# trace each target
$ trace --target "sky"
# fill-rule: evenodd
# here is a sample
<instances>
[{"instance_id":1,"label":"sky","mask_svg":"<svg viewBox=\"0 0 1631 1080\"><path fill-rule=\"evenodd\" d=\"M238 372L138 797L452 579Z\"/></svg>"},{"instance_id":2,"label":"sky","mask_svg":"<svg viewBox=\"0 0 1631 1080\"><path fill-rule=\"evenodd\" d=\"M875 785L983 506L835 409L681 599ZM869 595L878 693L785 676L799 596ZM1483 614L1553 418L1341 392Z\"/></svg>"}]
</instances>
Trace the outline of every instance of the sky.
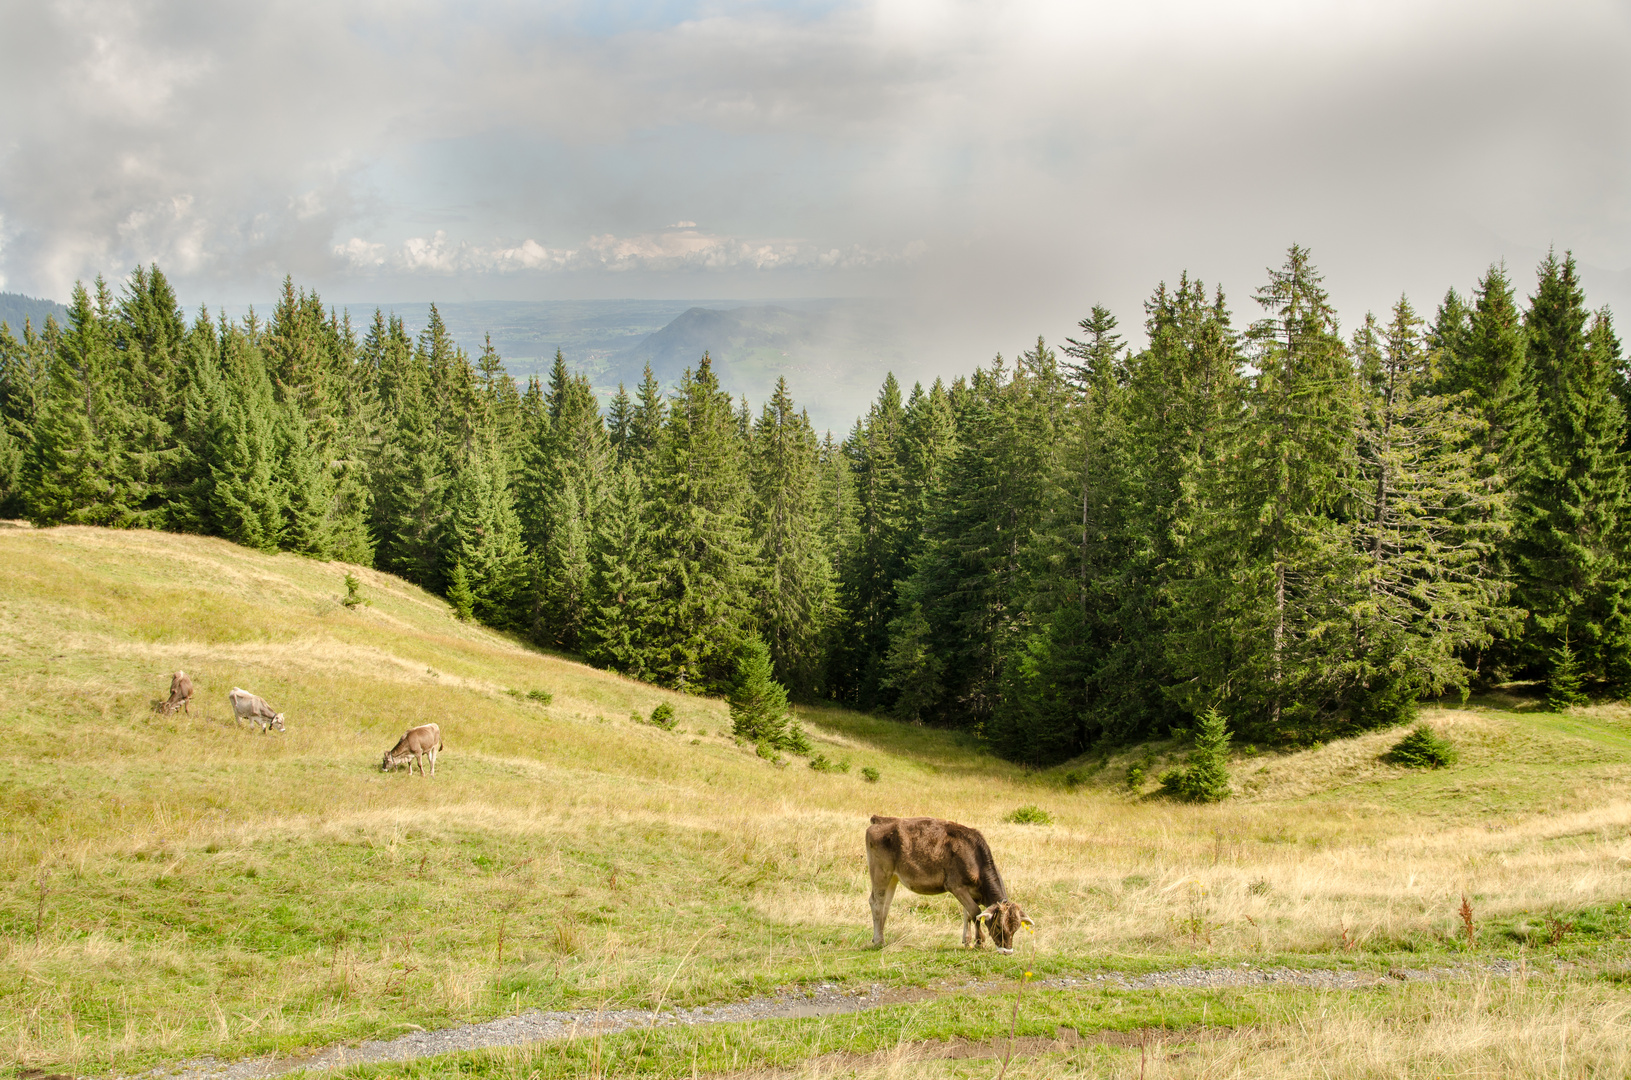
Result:
<instances>
[{"instance_id":1,"label":"sky","mask_svg":"<svg viewBox=\"0 0 1631 1080\"><path fill-rule=\"evenodd\" d=\"M384 0L259 3L0 0L0 289L65 300L74 282L158 262L189 307L269 301L286 273L334 303L485 299L873 297L895 300L951 369L1069 333L1095 302L1107 305L1136 336L1145 296L1184 272L1225 289L1241 323L1253 316L1252 292L1293 242L1310 247L1346 325L1406 294L1429 315L1449 286L1467 291L1490 263L1505 260L1525 294L1548 247L1575 252L1591 303L1612 305L1631 321L1631 19L1626 0L1430 0L1072 3L954 0L479 3Z\"/></svg>"}]
</instances>

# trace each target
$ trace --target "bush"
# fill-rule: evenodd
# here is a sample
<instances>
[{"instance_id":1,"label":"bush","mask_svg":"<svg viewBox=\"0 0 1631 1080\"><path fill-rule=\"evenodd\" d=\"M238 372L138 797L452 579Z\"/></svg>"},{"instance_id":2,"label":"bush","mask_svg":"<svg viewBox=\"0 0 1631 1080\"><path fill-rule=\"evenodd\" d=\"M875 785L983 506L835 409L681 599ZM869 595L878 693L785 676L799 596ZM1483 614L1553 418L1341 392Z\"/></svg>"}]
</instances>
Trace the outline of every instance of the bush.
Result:
<instances>
[{"instance_id":1,"label":"bush","mask_svg":"<svg viewBox=\"0 0 1631 1080\"><path fill-rule=\"evenodd\" d=\"M809 762L809 769L824 773L832 772L847 773L850 767L850 762L846 759L835 762L829 759L823 753L816 753Z\"/></svg>"},{"instance_id":2,"label":"bush","mask_svg":"<svg viewBox=\"0 0 1631 1080\"><path fill-rule=\"evenodd\" d=\"M1230 739L1224 717L1213 707L1200 717L1194 736L1194 745L1185 768L1168 770L1159 777L1163 793L1186 801L1199 802L1217 802L1230 794L1230 779L1227 767L1227 752Z\"/></svg>"},{"instance_id":3,"label":"bush","mask_svg":"<svg viewBox=\"0 0 1631 1080\"><path fill-rule=\"evenodd\" d=\"M1458 757L1458 753L1449 741L1439 736L1427 725L1420 724L1383 755L1383 760L1406 767L1419 768L1442 768L1454 764Z\"/></svg>"},{"instance_id":4,"label":"bush","mask_svg":"<svg viewBox=\"0 0 1631 1080\"><path fill-rule=\"evenodd\" d=\"M1136 790L1142 787L1146 776L1146 767L1144 763L1136 763L1128 768L1125 784L1131 790Z\"/></svg>"},{"instance_id":5,"label":"bush","mask_svg":"<svg viewBox=\"0 0 1631 1080\"><path fill-rule=\"evenodd\" d=\"M1020 824L1029 824L1050 825L1054 822L1050 813L1034 805L1024 805L1006 816L1005 820L1011 823Z\"/></svg>"},{"instance_id":6,"label":"bush","mask_svg":"<svg viewBox=\"0 0 1631 1080\"><path fill-rule=\"evenodd\" d=\"M666 730L672 730L676 723L674 707L669 702L663 702L654 707L650 715L650 722Z\"/></svg>"},{"instance_id":7,"label":"bush","mask_svg":"<svg viewBox=\"0 0 1631 1080\"><path fill-rule=\"evenodd\" d=\"M552 693L544 690L537 689L529 690L526 696L530 700L542 705L548 705L552 703Z\"/></svg>"},{"instance_id":8,"label":"bush","mask_svg":"<svg viewBox=\"0 0 1631 1080\"><path fill-rule=\"evenodd\" d=\"M866 782L871 783L877 783L880 779L881 775L877 769L870 766L866 766L861 769L861 773Z\"/></svg>"}]
</instances>

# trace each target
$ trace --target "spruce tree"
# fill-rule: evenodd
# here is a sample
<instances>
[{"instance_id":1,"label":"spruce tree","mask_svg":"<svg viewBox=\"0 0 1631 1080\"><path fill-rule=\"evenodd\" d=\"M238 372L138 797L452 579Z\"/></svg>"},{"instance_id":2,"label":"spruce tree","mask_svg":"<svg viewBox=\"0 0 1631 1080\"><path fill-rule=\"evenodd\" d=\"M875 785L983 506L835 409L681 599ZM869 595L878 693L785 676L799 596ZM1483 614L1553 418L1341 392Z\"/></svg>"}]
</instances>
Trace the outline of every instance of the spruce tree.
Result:
<instances>
[{"instance_id":1,"label":"spruce tree","mask_svg":"<svg viewBox=\"0 0 1631 1080\"><path fill-rule=\"evenodd\" d=\"M82 285L75 285L66 325L54 351L47 390L36 420L34 435L24 470L28 517L37 524L85 524L129 527L147 524L145 469L132 453L133 408L127 400L111 338L112 300L105 283L98 278L95 301Z\"/></svg>"},{"instance_id":2,"label":"spruce tree","mask_svg":"<svg viewBox=\"0 0 1631 1080\"><path fill-rule=\"evenodd\" d=\"M1591 321L1570 255L1560 262L1550 255L1541 267L1539 287L1525 318L1539 417L1538 445L1525 479L1513 549L1515 599L1529 614L1524 655L1532 666L1541 665L1543 643L1568 636L1582 672L1591 679L1606 679L1624 674L1631 645L1631 597L1623 520L1628 498L1626 464L1621 452L1625 418L1612 386L1620 360L1608 320Z\"/></svg>"},{"instance_id":3,"label":"spruce tree","mask_svg":"<svg viewBox=\"0 0 1631 1080\"><path fill-rule=\"evenodd\" d=\"M1355 671L1349 611L1359 571L1343 516L1346 480L1355 469L1356 392L1332 307L1305 249L1295 246L1255 298L1266 313L1248 332L1257 373L1225 449L1204 471L1189 520L1188 573L1175 587L1178 625L1171 639L1172 658L1186 701L1229 694L1233 706L1280 737L1310 725L1339 702Z\"/></svg>"},{"instance_id":4,"label":"spruce tree","mask_svg":"<svg viewBox=\"0 0 1631 1080\"><path fill-rule=\"evenodd\" d=\"M768 646L778 679L796 693L810 697L820 688L822 673L822 651L832 613L833 593L830 564L818 536L818 446L807 415L796 411L784 378L780 378L754 429L748 451L752 491L751 526L763 571L759 578L757 623Z\"/></svg>"},{"instance_id":5,"label":"spruce tree","mask_svg":"<svg viewBox=\"0 0 1631 1080\"><path fill-rule=\"evenodd\" d=\"M770 650L757 635L745 638L738 647L735 659L735 674L728 697L734 736L770 749L806 754L811 750L808 738L791 714L785 689L774 679Z\"/></svg>"},{"instance_id":6,"label":"spruce tree","mask_svg":"<svg viewBox=\"0 0 1631 1080\"><path fill-rule=\"evenodd\" d=\"M591 544L588 613L582 636L583 653L590 661L638 677L645 677L642 646L653 588L643 575L648 569L651 556L647 535L645 494L639 474L631 463L622 463L611 474L606 501L596 519L594 536Z\"/></svg>"},{"instance_id":7,"label":"spruce tree","mask_svg":"<svg viewBox=\"0 0 1631 1080\"><path fill-rule=\"evenodd\" d=\"M702 692L724 690L734 678L736 647L752 633L752 594L758 569L747 522L749 495L744 456L729 395L721 390L706 352L696 370L683 373L657 451L650 488L648 529L653 555L650 573L653 590L640 664L657 680L672 687Z\"/></svg>"},{"instance_id":8,"label":"spruce tree","mask_svg":"<svg viewBox=\"0 0 1631 1080\"><path fill-rule=\"evenodd\" d=\"M882 700L883 659L888 645L890 623L896 613L896 582L906 576L905 547L909 540L902 527L903 473L901 455L903 408L898 381L890 373L866 417L845 444L854 495L854 547L845 553L840 588L841 604L849 623L840 634L842 651L833 673L839 696L860 708L872 708Z\"/></svg>"},{"instance_id":9,"label":"spruce tree","mask_svg":"<svg viewBox=\"0 0 1631 1080\"><path fill-rule=\"evenodd\" d=\"M1353 474L1352 504L1356 509L1355 540L1364 560L1360 581L1365 594L1353 606L1356 670L1346 705L1350 718L1365 727L1406 720L1418 697L1468 685L1462 657L1490 643L1491 629L1511 622L1513 615L1504 605L1507 586L1491 566L1503 493L1482 482L1477 418L1465 407L1466 395L1432 395L1431 358L1420 335L1420 322L1406 299L1400 298L1384 331L1369 318L1353 344L1362 397L1358 467Z\"/></svg>"}]
</instances>

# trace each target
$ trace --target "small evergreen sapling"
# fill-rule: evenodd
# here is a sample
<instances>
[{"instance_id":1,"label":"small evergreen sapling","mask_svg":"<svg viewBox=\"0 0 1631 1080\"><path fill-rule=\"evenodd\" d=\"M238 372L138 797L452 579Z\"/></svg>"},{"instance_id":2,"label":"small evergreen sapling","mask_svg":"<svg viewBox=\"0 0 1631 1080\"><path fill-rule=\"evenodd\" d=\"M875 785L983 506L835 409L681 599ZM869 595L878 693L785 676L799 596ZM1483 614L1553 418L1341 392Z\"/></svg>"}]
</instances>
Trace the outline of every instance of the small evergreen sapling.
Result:
<instances>
[{"instance_id":1,"label":"small evergreen sapling","mask_svg":"<svg viewBox=\"0 0 1631 1080\"><path fill-rule=\"evenodd\" d=\"M1187 768L1167 770L1160 778L1163 793L1188 801L1199 802L1217 802L1230 794L1230 778L1227 766L1227 754L1230 738L1224 719L1214 706L1201 716L1194 739L1194 750L1190 753Z\"/></svg>"},{"instance_id":2,"label":"small evergreen sapling","mask_svg":"<svg viewBox=\"0 0 1631 1080\"><path fill-rule=\"evenodd\" d=\"M663 702L654 707L650 715L650 723L666 730L672 730L676 723L674 708L671 703Z\"/></svg>"},{"instance_id":3,"label":"small evergreen sapling","mask_svg":"<svg viewBox=\"0 0 1631 1080\"><path fill-rule=\"evenodd\" d=\"M451 576L446 598L453 607L456 617L461 621L468 621L473 617L475 598L469 584L467 574L462 562L456 562Z\"/></svg>"},{"instance_id":4,"label":"small evergreen sapling","mask_svg":"<svg viewBox=\"0 0 1631 1080\"><path fill-rule=\"evenodd\" d=\"M755 636L746 640L738 650L736 678L728 698L735 736L760 746L807 755L811 748L807 735L791 714L785 689L773 678L769 649L761 639Z\"/></svg>"},{"instance_id":5,"label":"small evergreen sapling","mask_svg":"<svg viewBox=\"0 0 1631 1080\"><path fill-rule=\"evenodd\" d=\"M352 609L360 605L370 605L369 601L362 597L360 593L360 581L353 573L347 572L344 579L346 594L341 602L347 609Z\"/></svg>"},{"instance_id":6,"label":"small evergreen sapling","mask_svg":"<svg viewBox=\"0 0 1631 1080\"><path fill-rule=\"evenodd\" d=\"M1575 654L1566 635L1563 643L1553 651L1553 669L1547 685L1546 699L1548 706L1554 712L1564 712L1572 707L1586 704L1588 700L1582 689L1583 680Z\"/></svg>"},{"instance_id":7,"label":"small evergreen sapling","mask_svg":"<svg viewBox=\"0 0 1631 1080\"><path fill-rule=\"evenodd\" d=\"M1383 760L1406 767L1415 768L1442 768L1454 764L1458 757L1458 753L1450 742L1438 735L1427 725L1421 723L1383 755Z\"/></svg>"}]
</instances>

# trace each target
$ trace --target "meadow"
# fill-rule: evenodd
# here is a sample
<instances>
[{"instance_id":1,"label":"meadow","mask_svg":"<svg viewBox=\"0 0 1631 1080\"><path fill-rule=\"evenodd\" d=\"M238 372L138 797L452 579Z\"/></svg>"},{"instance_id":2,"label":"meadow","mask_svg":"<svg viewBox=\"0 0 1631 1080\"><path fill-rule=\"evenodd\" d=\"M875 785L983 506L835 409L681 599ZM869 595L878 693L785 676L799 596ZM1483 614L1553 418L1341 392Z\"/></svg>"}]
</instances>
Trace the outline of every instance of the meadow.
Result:
<instances>
[{"instance_id":1,"label":"meadow","mask_svg":"<svg viewBox=\"0 0 1631 1080\"><path fill-rule=\"evenodd\" d=\"M921 1001L848 1016L654 1032L352 1070L362 1076L770 1073L781 1075L995 1075L989 1058L944 1056L941 1040L1041 1039L1073 1026L1081 1044L1032 1049L1008 1075L1359 1075L1627 1075L1631 1029L1631 708L1607 702L1555 716L1518 691L1422 712L1461 752L1453 768L1414 772L1381 761L1398 730L1287 752L1235 747L1235 798L1207 807L1155 798L1153 776L1185 752L1181 741L1120 748L1037 773L996 760L967 737L834 709L800 708L818 754L846 770L770 761L732 740L724 702L655 689L455 620L440 598L371 570L155 532L0 527L0 963L0 1052L18 1068L121 1075L196 1057L284 1053L542 1008L714 1003L813 986L927 988ZM898 893L883 951L871 950L861 834L871 813L936 815L981 828L1037 933L1015 957L959 948L960 913L951 899ZM1349 993L1300 989L1034 991L1011 1021L1011 997L963 993L972 982L1242 964L1363 970L1450 969L1464 977ZM436 720L447 743L436 778L379 771L380 756L409 725ZM282 736L235 724L225 694L236 685L264 696L288 716ZM198 686L189 714L153 710L178 667ZM664 701L676 710L672 730L644 720ZM1488 975L1489 959L1520 960L1517 975ZM342 604L349 571L367 604ZM1008 820L1033 805L1051 824Z\"/></svg>"}]
</instances>

